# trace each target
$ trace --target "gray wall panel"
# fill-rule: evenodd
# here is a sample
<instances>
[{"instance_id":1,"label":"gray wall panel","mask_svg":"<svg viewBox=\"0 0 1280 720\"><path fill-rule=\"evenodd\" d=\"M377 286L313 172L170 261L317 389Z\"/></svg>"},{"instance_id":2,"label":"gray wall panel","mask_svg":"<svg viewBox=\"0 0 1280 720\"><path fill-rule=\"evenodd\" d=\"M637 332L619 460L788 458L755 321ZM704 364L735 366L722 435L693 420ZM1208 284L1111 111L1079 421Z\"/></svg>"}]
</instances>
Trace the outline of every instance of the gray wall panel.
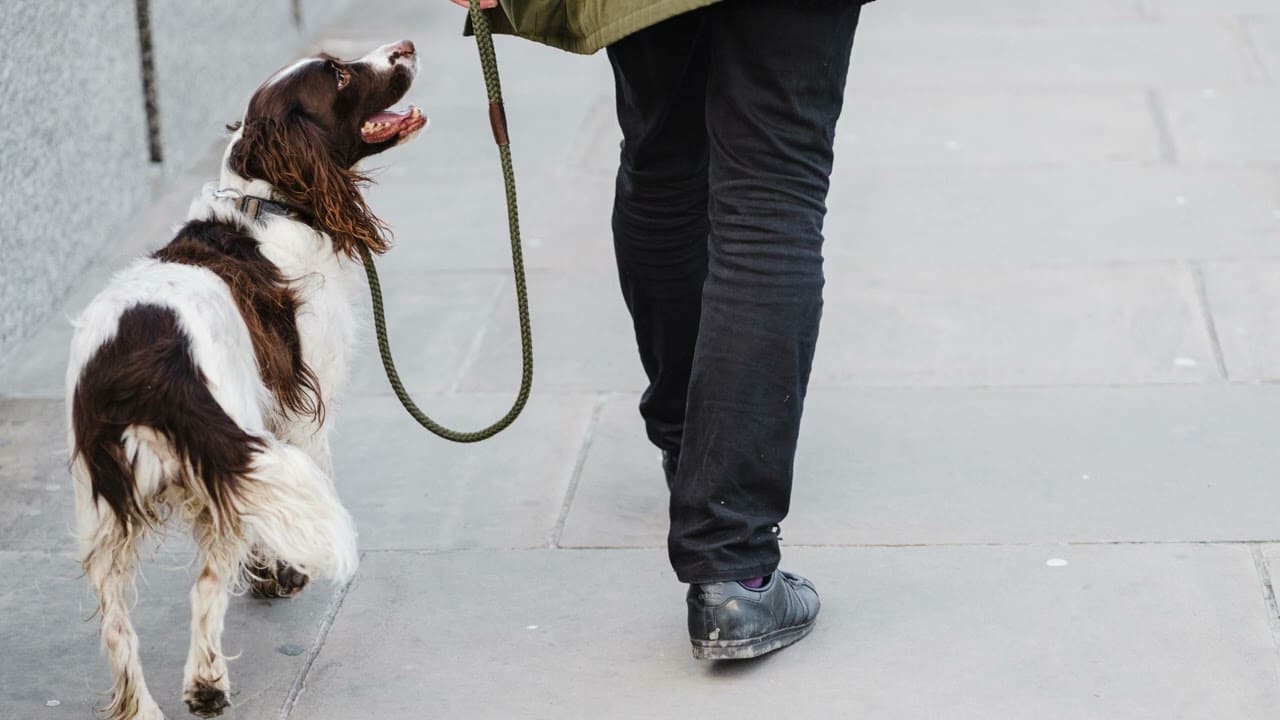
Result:
<instances>
[{"instance_id":1,"label":"gray wall panel","mask_svg":"<svg viewBox=\"0 0 1280 720\"><path fill-rule=\"evenodd\" d=\"M274 70L288 62L303 43L299 32L292 24L289 0L256 1L242 0L195 3L185 0L152 0L159 102L166 170L174 172L187 168L224 137L226 123L239 119L253 90Z\"/></svg>"},{"instance_id":2,"label":"gray wall panel","mask_svg":"<svg viewBox=\"0 0 1280 720\"><path fill-rule=\"evenodd\" d=\"M42 0L4 0L0 10L0 219L0 352L9 348L60 300L69 282L83 270L106 237L149 196L146 139L140 84L134 3L117 0L77 0L65 3Z\"/></svg>"},{"instance_id":3,"label":"gray wall panel","mask_svg":"<svg viewBox=\"0 0 1280 720\"><path fill-rule=\"evenodd\" d=\"M7 354L46 317L103 246L152 196L159 183L188 169L225 137L224 124L239 118L250 93L274 69L291 61L311 34L331 22L351 0L298 0L302 24L294 23L294 0L220 0L213 2L150 0L163 158L161 166L149 163L134 2L127 0L0 0L0 197L0 357Z\"/></svg>"}]
</instances>

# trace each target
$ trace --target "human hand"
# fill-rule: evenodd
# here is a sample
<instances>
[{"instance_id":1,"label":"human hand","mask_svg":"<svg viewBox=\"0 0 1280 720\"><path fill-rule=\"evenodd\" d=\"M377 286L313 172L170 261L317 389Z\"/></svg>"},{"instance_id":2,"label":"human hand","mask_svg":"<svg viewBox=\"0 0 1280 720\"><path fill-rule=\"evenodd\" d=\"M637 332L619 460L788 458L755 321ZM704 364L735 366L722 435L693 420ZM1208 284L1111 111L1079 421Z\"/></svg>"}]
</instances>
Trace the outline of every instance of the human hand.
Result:
<instances>
[{"instance_id":1,"label":"human hand","mask_svg":"<svg viewBox=\"0 0 1280 720\"><path fill-rule=\"evenodd\" d=\"M498 0L480 0L479 5L481 9L491 9L497 7L498 3ZM469 8L470 5L469 0L451 0L454 4L464 8Z\"/></svg>"}]
</instances>

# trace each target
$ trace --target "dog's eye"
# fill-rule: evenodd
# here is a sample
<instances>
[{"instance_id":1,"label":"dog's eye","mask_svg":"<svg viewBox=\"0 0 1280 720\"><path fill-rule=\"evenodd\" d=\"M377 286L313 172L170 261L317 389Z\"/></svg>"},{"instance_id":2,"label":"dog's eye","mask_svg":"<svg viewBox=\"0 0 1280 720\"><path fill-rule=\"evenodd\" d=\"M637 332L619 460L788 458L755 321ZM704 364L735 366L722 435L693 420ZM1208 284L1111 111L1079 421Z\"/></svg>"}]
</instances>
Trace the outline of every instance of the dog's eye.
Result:
<instances>
[{"instance_id":1,"label":"dog's eye","mask_svg":"<svg viewBox=\"0 0 1280 720\"><path fill-rule=\"evenodd\" d=\"M335 73L337 80L337 89L340 91L344 89L349 83L351 78L350 73L345 69L335 64L332 67Z\"/></svg>"}]
</instances>

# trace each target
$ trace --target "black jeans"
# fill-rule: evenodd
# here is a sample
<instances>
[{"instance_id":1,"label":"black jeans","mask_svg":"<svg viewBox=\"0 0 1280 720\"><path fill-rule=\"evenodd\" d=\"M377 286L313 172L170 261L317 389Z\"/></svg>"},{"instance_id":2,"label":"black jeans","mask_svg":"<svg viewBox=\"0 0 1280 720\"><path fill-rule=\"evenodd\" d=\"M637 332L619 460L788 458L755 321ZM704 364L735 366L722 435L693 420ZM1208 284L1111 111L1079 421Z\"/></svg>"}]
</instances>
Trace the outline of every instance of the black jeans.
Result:
<instances>
[{"instance_id":1,"label":"black jeans","mask_svg":"<svg viewBox=\"0 0 1280 720\"><path fill-rule=\"evenodd\" d=\"M682 582L709 582L748 578L773 572L779 563L778 524L788 513L797 438L822 310L822 230L833 157L834 128L841 110L851 48L861 6L855 0L730 0L664 21L608 48L616 82L618 119L624 135L612 217L619 279L649 383L639 407L652 443L679 458L671 489L669 551L673 567Z\"/></svg>"}]
</instances>

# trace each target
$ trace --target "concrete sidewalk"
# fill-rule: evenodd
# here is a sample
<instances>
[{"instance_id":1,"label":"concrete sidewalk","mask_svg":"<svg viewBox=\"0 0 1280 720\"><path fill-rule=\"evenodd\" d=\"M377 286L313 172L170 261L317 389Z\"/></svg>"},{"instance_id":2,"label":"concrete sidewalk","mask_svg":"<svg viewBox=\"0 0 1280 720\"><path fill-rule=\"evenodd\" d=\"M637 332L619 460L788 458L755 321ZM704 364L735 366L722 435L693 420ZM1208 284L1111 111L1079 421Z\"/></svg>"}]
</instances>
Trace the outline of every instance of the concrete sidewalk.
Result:
<instances>
[{"instance_id":1,"label":"concrete sidewalk","mask_svg":"<svg viewBox=\"0 0 1280 720\"><path fill-rule=\"evenodd\" d=\"M1266 719L1280 717L1280 624L1272 584L1280 554L1280 160L1280 5L1273 0L881 0L865 10L842 124L827 227L827 302L784 546L786 566L816 579L825 601L819 628L801 645L757 662L717 665L694 662L685 637L683 594L665 561L665 485L635 409L643 378L612 269L609 212L617 140L608 61L498 40L521 192L538 365L530 409L513 429L481 447L450 446L419 431L388 392L370 338L337 421L337 484L360 525L364 564L350 588L313 587L291 603L234 598L227 623L235 719L750 717L985 720ZM518 380L518 344L497 170L473 45L458 35L463 13L442 0L370 0L318 35L315 44L347 56L400 36L417 40L424 71L410 98L434 118L432 132L386 157L370 200L399 241L382 266L401 373L426 407L451 424L477 425L504 411ZM211 159L169 188L31 341L8 352L0 369L0 691L0 719L86 718L109 682L89 613L95 604L74 562L61 390L70 315L127 259L161 243L213 166ZM176 537L148 565L135 612L149 684L170 718L187 717L178 686L187 646L188 544Z\"/></svg>"}]
</instances>

